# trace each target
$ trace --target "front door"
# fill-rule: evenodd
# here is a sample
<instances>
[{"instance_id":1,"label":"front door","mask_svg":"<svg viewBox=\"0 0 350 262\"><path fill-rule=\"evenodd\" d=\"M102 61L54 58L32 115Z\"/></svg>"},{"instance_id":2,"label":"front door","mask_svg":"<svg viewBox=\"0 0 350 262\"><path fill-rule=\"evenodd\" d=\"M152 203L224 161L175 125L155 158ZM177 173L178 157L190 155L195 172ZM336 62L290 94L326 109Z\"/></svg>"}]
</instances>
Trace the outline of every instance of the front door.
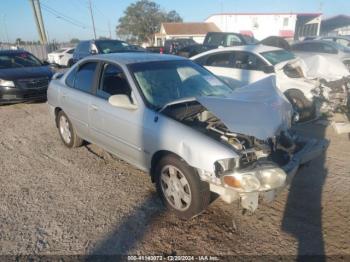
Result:
<instances>
[{"instance_id":1,"label":"front door","mask_svg":"<svg viewBox=\"0 0 350 262\"><path fill-rule=\"evenodd\" d=\"M130 86L122 69L118 65L105 63L102 67L99 84L95 96L91 101L89 110L91 131L94 141L102 146L107 150L117 155L121 158L138 166L144 160L142 128L143 126L143 112L140 108L132 110L113 106L108 102L109 96L122 94L128 96L130 100L135 103Z\"/></svg>"}]
</instances>

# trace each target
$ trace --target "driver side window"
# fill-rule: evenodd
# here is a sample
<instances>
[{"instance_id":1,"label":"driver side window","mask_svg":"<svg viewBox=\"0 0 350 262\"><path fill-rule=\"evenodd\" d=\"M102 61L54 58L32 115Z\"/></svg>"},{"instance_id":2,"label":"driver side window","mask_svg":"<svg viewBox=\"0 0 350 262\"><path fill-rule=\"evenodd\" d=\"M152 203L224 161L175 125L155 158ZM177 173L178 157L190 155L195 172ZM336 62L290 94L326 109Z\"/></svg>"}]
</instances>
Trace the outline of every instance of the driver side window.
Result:
<instances>
[{"instance_id":1,"label":"driver side window","mask_svg":"<svg viewBox=\"0 0 350 262\"><path fill-rule=\"evenodd\" d=\"M115 95L123 94L128 96L131 101L131 89L124 73L122 69L119 67L115 65L111 64L105 64L103 67L102 74L101 74L99 87L97 91L97 96L104 99L108 99L110 96Z\"/></svg>"},{"instance_id":2,"label":"driver side window","mask_svg":"<svg viewBox=\"0 0 350 262\"><path fill-rule=\"evenodd\" d=\"M246 70L251 70L262 71L265 64L259 57L254 54L246 52L233 52L233 68L241 69Z\"/></svg>"}]
</instances>

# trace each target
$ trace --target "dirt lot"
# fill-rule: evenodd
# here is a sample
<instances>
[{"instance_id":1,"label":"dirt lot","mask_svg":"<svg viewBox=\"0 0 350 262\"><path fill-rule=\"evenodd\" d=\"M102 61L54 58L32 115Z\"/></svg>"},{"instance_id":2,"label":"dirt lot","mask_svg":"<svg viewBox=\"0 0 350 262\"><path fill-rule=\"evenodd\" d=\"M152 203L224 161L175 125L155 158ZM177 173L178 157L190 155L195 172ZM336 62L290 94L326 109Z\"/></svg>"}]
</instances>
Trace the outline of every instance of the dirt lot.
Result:
<instances>
[{"instance_id":1,"label":"dirt lot","mask_svg":"<svg viewBox=\"0 0 350 262\"><path fill-rule=\"evenodd\" d=\"M336 135L331 127L326 128L322 125L310 124L301 128L309 135L331 138L331 143L327 153L299 171L290 188L282 193L273 204L262 204L254 215L243 215L233 206L229 206L218 200L200 216L189 221L182 221L165 211L157 198L154 188L147 175L90 144L72 151L63 146L53 123L49 117L46 104L21 104L0 107L0 254L121 254L236 255L250 255L275 254L284 255L323 254L332 255L337 254L350 255L350 142L347 136Z\"/></svg>"}]
</instances>

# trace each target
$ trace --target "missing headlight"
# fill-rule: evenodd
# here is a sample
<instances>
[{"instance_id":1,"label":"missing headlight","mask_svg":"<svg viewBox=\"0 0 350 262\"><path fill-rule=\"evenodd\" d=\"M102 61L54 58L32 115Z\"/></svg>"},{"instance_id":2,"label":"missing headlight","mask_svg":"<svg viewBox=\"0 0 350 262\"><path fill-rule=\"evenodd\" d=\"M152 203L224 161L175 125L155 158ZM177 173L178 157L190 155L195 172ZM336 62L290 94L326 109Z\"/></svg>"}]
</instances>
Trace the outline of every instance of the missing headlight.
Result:
<instances>
[{"instance_id":1,"label":"missing headlight","mask_svg":"<svg viewBox=\"0 0 350 262\"><path fill-rule=\"evenodd\" d=\"M234 170L236 163L234 158L230 158L232 159L225 159L219 160L214 163L214 168L216 177L221 177L225 172Z\"/></svg>"}]
</instances>

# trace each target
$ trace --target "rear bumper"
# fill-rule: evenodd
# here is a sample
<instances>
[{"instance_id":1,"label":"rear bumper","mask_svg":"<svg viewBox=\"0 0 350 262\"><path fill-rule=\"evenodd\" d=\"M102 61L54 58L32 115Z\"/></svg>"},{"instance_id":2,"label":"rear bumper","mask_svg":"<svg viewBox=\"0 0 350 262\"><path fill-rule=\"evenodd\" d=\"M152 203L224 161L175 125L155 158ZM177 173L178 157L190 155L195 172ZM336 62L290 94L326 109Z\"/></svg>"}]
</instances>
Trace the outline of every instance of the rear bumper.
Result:
<instances>
[{"instance_id":1,"label":"rear bumper","mask_svg":"<svg viewBox=\"0 0 350 262\"><path fill-rule=\"evenodd\" d=\"M23 102L46 100L47 96L47 88L37 89L28 89L10 88L12 89L0 90L0 104L7 104Z\"/></svg>"}]
</instances>

